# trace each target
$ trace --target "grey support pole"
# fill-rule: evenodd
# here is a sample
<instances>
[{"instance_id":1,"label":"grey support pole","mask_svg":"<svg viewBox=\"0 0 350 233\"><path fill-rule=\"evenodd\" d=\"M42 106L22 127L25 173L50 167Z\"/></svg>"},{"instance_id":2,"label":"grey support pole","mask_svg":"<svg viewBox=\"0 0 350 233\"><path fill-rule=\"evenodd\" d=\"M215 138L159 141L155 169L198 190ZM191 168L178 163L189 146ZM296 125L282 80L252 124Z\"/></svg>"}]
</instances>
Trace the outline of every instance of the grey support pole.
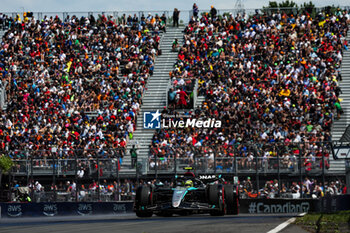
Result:
<instances>
[{"instance_id":1,"label":"grey support pole","mask_svg":"<svg viewBox=\"0 0 350 233\"><path fill-rule=\"evenodd\" d=\"M300 187L301 190L300 191L301 198L303 198L302 185L303 182L302 177L302 168L301 155L302 151L301 150L300 145L298 146L299 150L299 171Z\"/></svg>"},{"instance_id":2,"label":"grey support pole","mask_svg":"<svg viewBox=\"0 0 350 233\"><path fill-rule=\"evenodd\" d=\"M280 157L278 144L277 143L277 148L275 147L277 153L277 157L278 167L277 166L278 172L278 184L279 192L281 187L280 174Z\"/></svg>"},{"instance_id":3,"label":"grey support pole","mask_svg":"<svg viewBox=\"0 0 350 233\"><path fill-rule=\"evenodd\" d=\"M350 194L350 158L346 158L345 162L346 170L346 180L347 194Z\"/></svg>"}]
</instances>

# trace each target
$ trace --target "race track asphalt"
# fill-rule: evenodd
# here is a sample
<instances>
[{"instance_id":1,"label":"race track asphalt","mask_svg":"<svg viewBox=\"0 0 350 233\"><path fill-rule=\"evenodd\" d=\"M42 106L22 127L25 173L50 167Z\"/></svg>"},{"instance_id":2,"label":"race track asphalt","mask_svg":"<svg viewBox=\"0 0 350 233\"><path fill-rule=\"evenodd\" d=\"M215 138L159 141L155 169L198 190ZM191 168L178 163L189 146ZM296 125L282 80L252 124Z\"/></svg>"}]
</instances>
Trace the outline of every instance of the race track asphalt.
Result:
<instances>
[{"instance_id":1,"label":"race track asphalt","mask_svg":"<svg viewBox=\"0 0 350 233\"><path fill-rule=\"evenodd\" d=\"M60 217L26 218L22 218L10 219L4 218L0 220L0 233L39 233L43 232L62 233L70 232L79 233L103 233L114 232L132 233L139 232L143 233L160 232L174 232L189 233L196 232L213 233L228 232L233 233L237 232L244 233L254 233L267 232L295 215L263 215L241 214L237 216L212 217L208 215L196 215L183 217L179 216L169 217L164 217L138 218L133 214L127 214L122 216L103 216L82 216ZM296 232L306 232L294 225L290 225L285 229L280 232L284 233Z\"/></svg>"}]
</instances>

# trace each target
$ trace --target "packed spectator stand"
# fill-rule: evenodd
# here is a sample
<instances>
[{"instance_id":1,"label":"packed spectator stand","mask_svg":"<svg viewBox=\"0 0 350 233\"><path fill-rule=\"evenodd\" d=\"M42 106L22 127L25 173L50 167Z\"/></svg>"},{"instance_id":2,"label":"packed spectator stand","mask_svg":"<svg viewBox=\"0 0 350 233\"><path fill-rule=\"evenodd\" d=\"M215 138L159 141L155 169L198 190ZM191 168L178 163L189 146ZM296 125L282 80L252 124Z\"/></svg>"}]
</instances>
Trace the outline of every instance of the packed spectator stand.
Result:
<instances>
[{"instance_id":1,"label":"packed spectator stand","mask_svg":"<svg viewBox=\"0 0 350 233\"><path fill-rule=\"evenodd\" d=\"M74 157L72 149L81 151L81 156L86 157L92 156L89 150L96 150L100 156L106 158L112 155L105 149L125 148L127 141L131 138L135 128L136 117L142 103L141 99L145 85L153 70L154 60L157 55L160 37L158 31L164 29L165 22L158 16L143 17L137 22L126 19L117 24L113 16L100 15L97 19L92 15L85 17L68 16L64 20L57 17L45 17L40 21L31 16L22 18L18 15L15 19L6 16L2 17L2 26L8 29L2 40L0 51L2 80L9 83L7 90L8 105L6 111L2 111L1 126L1 150L11 151L10 156L14 159L25 159L26 155L20 151L37 151L40 157L48 157L53 147L58 151L65 151L59 154L61 158ZM93 112L98 117L91 117Z\"/></svg>"},{"instance_id":2,"label":"packed spectator stand","mask_svg":"<svg viewBox=\"0 0 350 233\"><path fill-rule=\"evenodd\" d=\"M302 155L302 164L306 171L316 167L321 170L323 162L326 170L330 166L328 160L330 153L331 129L333 120L342 114L341 101L338 97L341 91L338 84L341 79L340 66L342 59L342 50L347 48L346 36L350 19L349 12L338 9L334 12L318 12L313 18L307 10L297 13L276 10L269 14L263 11L252 16L225 14L221 16L205 13L200 17L192 17L185 31L184 42L179 51L178 60L171 75L178 79L196 79L199 84L199 95L204 95L206 99L200 109L185 113L197 119L208 119L213 118L222 120L222 127L213 129L197 128L170 128L158 130L153 137L150 162L154 164L155 155L160 158L159 167L168 166L173 158L182 158L193 163L193 151L205 149L206 153L197 153L197 158L207 159L212 164L210 149L217 152L215 156L239 159L238 166L252 169L263 166L269 167L273 166L272 160L276 160L279 154L280 163L286 168L296 169L298 154ZM162 111L167 114L175 114L174 108ZM182 151L182 153L166 153L169 151Z\"/></svg>"},{"instance_id":3,"label":"packed spectator stand","mask_svg":"<svg viewBox=\"0 0 350 233\"><path fill-rule=\"evenodd\" d=\"M273 14L257 13L251 16L230 14L193 16L185 30L184 43L178 47L179 55L174 70L170 74L174 90L181 88L190 96L195 82L199 84L198 95L204 95L206 99L201 108L183 114L200 119L216 118L222 120L222 127L216 129L180 128L160 129L154 136L150 150L149 169L174 170L174 158L184 165L196 165L199 170L232 173L242 170L266 172L279 169L289 172L299 172L297 156L301 154L305 171L316 169L329 168L331 129L333 120L340 117L342 110L338 83L341 79L340 66L342 59L342 49L347 48L346 35L350 18L347 11L337 11L333 14L320 13L313 17L305 11L297 15L276 10ZM133 136L145 86L153 71L153 65L159 49L160 31L166 31L166 17L148 15L138 19L136 15L127 17L123 15L119 23L111 16L68 17L62 20L57 17L46 17L40 21L32 17L1 18L0 27L7 29L0 50L0 70L3 82L8 82L7 92L8 106L0 121L0 149L8 151L13 160L29 159L29 157L44 158L39 163L49 163L53 146L60 159L81 157L70 171L72 175L77 176L76 167L96 167L96 161L87 161L94 156L103 159L124 156L127 143ZM52 187L38 188L33 179L28 184L30 191L41 197L43 191L55 191L69 201L95 200L106 194L108 201L133 199L136 183L126 180L120 189L110 180L94 185L63 182L61 188ZM243 197L273 197L277 196L294 197L297 184L283 184L273 181L266 182L265 186L248 190L245 181L239 188ZM342 181L331 181L325 189L316 180L302 186L304 197L319 197L327 193L338 194L343 192L344 186ZM171 106L162 112L166 114L176 114L175 108L182 108L192 100L181 103L179 90L173 94Z\"/></svg>"},{"instance_id":4,"label":"packed spectator stand","mask_svg":"<svg viewBox=\"0 0 350 233\"><path fill-rule=\"evenodd\" d=\"M115 180L101 180L100 182L93 180L87 183L81 180L61 182L56 184L48 185L41 184L39 181L30 181L25 187L19 182L15 181L11 194L11 201L18 202L42 202L55 201L62 202L69 201L67 202L106 201L129 201L135 198L137 186L140 184L153 186L155 185L174 186L171 180L156 181L155 179L138 181L127 179L119 181ZM302 198L318 198L330 195L341 195L347 192L345 182L340 179L335 179L327 181L324 189L321 182L315 179L306 177L301 183L293 181L283 182L280 188L278 180L267 181L259 186L259 190L256 190L256 184L252 182L250 176L239 183L238 188L240 194L240 198L248 199L261 198L276 198L280 197L293 199Z\"/></svg>"}]
</instances>

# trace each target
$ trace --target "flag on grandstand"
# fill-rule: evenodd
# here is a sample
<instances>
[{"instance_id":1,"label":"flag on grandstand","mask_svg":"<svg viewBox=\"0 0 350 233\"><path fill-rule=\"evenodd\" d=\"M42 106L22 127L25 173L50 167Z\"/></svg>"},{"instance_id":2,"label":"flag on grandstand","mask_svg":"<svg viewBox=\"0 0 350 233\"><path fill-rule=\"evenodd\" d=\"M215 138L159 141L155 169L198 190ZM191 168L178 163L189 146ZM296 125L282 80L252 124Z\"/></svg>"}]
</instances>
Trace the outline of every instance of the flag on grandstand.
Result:
<instances>
[{"instance_id":1,"label":"flag on grandstand","mask_svg":"<svg viewBox=\"0 0 350 233\"><path fill-rule=\"evenodd\" d=\"M71 65L72 65L72 61L69 61L67 64L67 66L64 70L64 71L69 73Z\"/></svg>"},{"instance_id":2,"label":"flag on grandstand","mask_svg":"<svg viewBox=\"0 0 350 233\"><path fill-rule=\"evenodd\" d=\"M319 26L322 27L323 27L326 22L326 20L322 20L324 21L319 22Z\"/></svg>"},{"instance_id":3,"label":"flag on grandstand","mask_svg":"<svg viewBox=\"0 0 350 233\"><path fill-rule=\"evenodd\" d=\"M279 94L280 96L284 96L288 97L290 95L291 91L288 89L283 89Z\"/></svg>"}]
</instances>

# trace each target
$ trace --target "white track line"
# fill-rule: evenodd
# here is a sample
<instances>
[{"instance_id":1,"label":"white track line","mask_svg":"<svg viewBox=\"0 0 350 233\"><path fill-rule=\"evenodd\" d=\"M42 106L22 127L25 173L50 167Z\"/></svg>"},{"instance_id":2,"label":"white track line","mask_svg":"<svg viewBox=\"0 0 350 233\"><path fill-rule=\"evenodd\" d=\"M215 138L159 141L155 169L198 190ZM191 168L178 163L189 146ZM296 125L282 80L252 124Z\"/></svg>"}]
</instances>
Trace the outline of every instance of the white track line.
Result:
<instances>
[{"instance_id":1,"label":"white track line","mask_svg":"<svg viewBox=\"0 0 350 233\"><path fill-rule=\"evenodd\" d=\"M285 228L290 224L294 222L296 219L297 218L293 217L282 223L273 229L267 232L268 233L277 233L284 229ZM304 213L297 215L300 216L300 217L305 215L307 213Z\"/></svg>"}]
</instances>

